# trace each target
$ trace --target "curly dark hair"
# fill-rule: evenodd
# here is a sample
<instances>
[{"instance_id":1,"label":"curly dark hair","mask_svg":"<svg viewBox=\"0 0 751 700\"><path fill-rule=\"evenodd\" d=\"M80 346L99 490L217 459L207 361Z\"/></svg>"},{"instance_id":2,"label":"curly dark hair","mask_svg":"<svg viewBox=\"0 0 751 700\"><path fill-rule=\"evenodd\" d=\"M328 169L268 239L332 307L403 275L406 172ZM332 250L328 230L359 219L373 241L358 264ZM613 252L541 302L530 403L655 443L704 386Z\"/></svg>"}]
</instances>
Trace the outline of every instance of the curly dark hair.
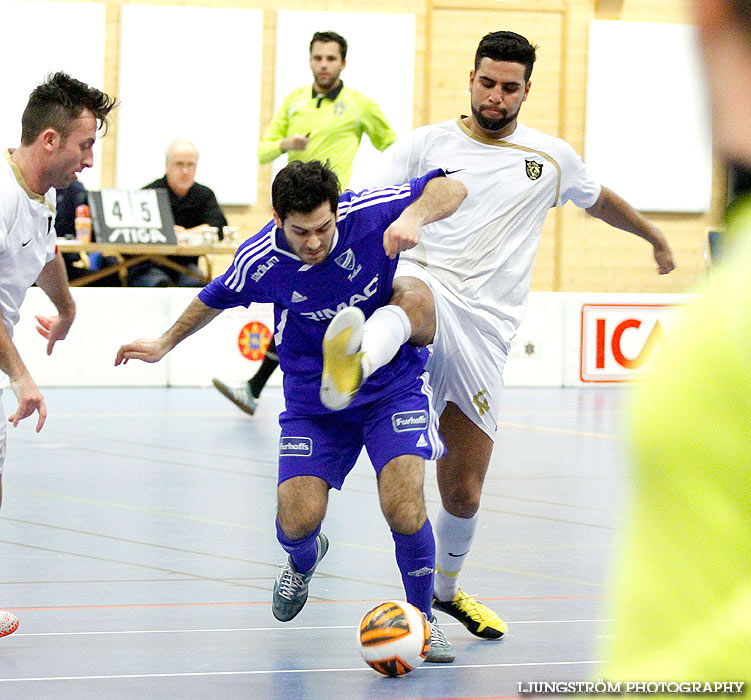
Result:
<instances>
[{"instance_id":1,"label":"curly dark hair","mask_svg":"<svg viewBox=\"0 0 751 700\"><path fill-rule=\"evenodd\" d=\"M293 161L281 170L274 179L272 186L272 205L277 214L282 221L292 212L309 213L315 210L323 203L328 202L332 212L336 212L338 206L340 189L339 182L337 176L327 165L318 161Z\"/></svg>"},{"instance_id":2,"label":"curly dark hair","mask_svg":"<svg viewBox=\"0 0 751 700\"><path fill-rule=\"evenodd\" d=\"M58 72L47 76L44 82L33 90L22 116L22 131L21 140L24 145L31 145L37 137L44 129L53 128L65 139L72 129L73 123L85 109L90 110L97 120L98 127L104 126L106 134L108 123L107 117L116 104L116 100L101 91L73 78L64 72Z\"/></svg>"},{"instance_id":3,"label":"curly dark hair","mask_svg":"<svg viewBox=\"0 0 751 700\"><path fill-rule=\"evenodd\" d=\"M313 37L310 43L310 52L312 52L314 42L320 42L324 43L337 42L340 48L340 52L342 60L346 60L346 57L348 45L346 39L338 33L331 31L324 31L322 32L316 32Z\"/></svg>"},{"instance_id":4,"label":"curly dark hair","mask_svg":"<svg viewBox=\"0 0 751 700\"><path fill-rule=\"evenodd\" d=\"M485 35L481 40L478 46L475 57L475 71L479 68L482 58L489 58L494 61L506 61L519 63L525 66L525 80L529 81L536 58L537 46L530 43L525 37L510 31L497 31Z\"/></svg>"}]
</instances>

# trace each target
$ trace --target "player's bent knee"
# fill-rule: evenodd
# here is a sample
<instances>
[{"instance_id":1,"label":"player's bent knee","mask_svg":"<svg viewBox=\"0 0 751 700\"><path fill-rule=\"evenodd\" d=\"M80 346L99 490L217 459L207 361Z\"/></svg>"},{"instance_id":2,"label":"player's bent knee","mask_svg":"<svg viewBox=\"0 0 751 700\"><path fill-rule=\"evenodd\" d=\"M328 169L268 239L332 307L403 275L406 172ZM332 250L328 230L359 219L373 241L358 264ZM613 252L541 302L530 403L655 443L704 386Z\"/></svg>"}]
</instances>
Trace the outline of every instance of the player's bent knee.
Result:
<instances>
[{"instance_id":1,"label":"player's bent knee","mask_svg":"<svg viewBox=\"0 0 751 700\"><path fill-rule=\"evenodd\" d=\"M411 535L419 531L423 525L427 517L424 503L421 499L411 503L406 503L402 501L395 503L382 504L382 509L387 522L390 528L397 533L405 535Z\"/></svg>"},{"instance_id":2,"label":"player's bent knee","mask_svg":"<svg viewBox=\"0 0 751 700\"><path fill-rule=\"evenodd\" d=\"M429 287L423 282L415 278L405 277L395 279L390 303L398 306L405 311L412 327L411 343L421 345L428 344L433 341L435 330L435 307L433 297Z\"/></svg>"},{"instance_id":3,"label":"player's bent knee","mask_svg":"<svg viewBox=\"0 0 751 700\"><path fill-rule=\"evenodd\" d=\"M277 516L278 523L287 538L294 540L301 539L308 536L319 527L325 514L325 504L314 504L280 499Z\"/></svg>"},{"instance_id":4,"label":"player's bent knee","mask_svg":"<svg viewBox=\"0 0 751 700\"><path fill-rule=\"evenodd\" d=\"M293 503L283 506L280 502L278 511L276 516L283 533L292 540L299 540L311 534L323 521L323 517L326 513L325 508L321 510L317 508L311 509Z\"/></svg>"},{"instance_id":5,"label":"player's bent knee","mask_svg":"<svg viewBox=\"0 0 751 700\"><path fill-rule=\"evenodd\" d=\"M402 517L390 519L386 518L391 530L402 535L412 535L418 532L423 526L426 519L426 515L421 517L403 518Z\"/></svg>"},{"instance_id":6,"label":"player's bent knee","mask_svg":"<svg viewBox=\"0 0 751 700\"><path fill-rule=\"evenodd\" d=\"M278 504L277 517L279 525L286 536L294 540L301 539L309 535L319 527L325 515L327 504L327 490L315 481L308 481L306 476L297 481L293 479L283 482L278 489Z\"/></svg>"},{"instance_id":7,"label":"player's bent knee","mask_svg":"<svg viewBox=\"0 0 751 700\"><path fill-rule=\"evenodd\" d=\"M322 518L308 517L301 517L299 516L291 518L282 516L280 512L277 517L279 525L287 538L291 540L300 540L310 535L318 528L322 521Z\"/></svg>"},{"instance_id":8,"label":"player's bent knee","mask_svg":"<svg viewBox=\"0 0 751 700\"><path fill-rule=\"evenodd\" d=\"M442 493L442 503L446 511L457 517L464 518L471 518L479 511L480 502L479 494L476 495L472 492L459 489L446 494Z\"/></svg>"}]
</instances>

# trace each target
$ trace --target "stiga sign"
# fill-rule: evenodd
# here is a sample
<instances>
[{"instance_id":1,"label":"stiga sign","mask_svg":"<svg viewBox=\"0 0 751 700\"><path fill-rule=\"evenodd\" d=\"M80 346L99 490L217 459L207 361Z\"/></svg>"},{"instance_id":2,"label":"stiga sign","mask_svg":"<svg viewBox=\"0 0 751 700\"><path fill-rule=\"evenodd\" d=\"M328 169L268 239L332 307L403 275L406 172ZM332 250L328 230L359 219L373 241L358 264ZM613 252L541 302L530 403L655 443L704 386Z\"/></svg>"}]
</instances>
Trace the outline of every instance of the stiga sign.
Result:
<instances>
[{"instance_id":1,"label":"stiga sign","mask_svg":"<svg viewBox=\"0 0 751 700\"><path fill-rule=\"evenodd\" d=\"M664 337L663 325L675 306L665 304L624 305L604 304L586 304L582 306L581 319L580 378L582 382L620 382L632 379L639 375Z\"/></svg>"}]
</instances>

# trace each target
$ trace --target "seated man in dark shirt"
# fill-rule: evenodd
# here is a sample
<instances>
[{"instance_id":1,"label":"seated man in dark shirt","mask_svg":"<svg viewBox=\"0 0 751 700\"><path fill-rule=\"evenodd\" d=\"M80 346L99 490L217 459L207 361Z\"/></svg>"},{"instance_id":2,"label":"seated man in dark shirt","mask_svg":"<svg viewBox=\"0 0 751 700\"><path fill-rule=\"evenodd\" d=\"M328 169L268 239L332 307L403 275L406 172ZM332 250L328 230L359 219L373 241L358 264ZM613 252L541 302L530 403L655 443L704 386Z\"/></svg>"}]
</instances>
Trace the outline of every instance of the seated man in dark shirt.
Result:
<instances>
[{"instance_id":1,"label":"seated man in dark shirt","mask_svg":"<svg viewBox=\"0 0 751 700\"><path fill-rule=\"evenodd\" d=\"M166 149L166 175L146 185L143 189L167 189L175 222L175 232L179 241L189 234L209 226L218 228L220 241L222 237L222 228L228 224L213 192L208 186L197 183L195 179L199 154L194 144L182 139L176 139ZM144 263L133 268L130 277L130 285L135 286L204 286L201 281L187 274L160 267L152 263ZM197 266L198 258L181 256L172 259L184 265Z\"/></svg>"}]
</instances>

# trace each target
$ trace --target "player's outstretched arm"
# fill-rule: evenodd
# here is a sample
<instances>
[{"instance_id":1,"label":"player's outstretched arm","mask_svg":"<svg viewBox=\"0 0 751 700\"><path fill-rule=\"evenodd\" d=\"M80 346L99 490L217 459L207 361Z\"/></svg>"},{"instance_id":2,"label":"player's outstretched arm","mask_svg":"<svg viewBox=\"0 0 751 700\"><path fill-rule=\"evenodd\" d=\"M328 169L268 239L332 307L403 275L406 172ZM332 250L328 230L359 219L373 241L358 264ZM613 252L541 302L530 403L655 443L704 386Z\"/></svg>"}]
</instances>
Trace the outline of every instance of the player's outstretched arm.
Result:
<instances>
[{"instance_id":1,"label":"player's outstretched arm","mask_svg":"<svg viewBox=\"0 0 751 700\"><path fill-rule=\"evenodd\" d=\"M661 230L614 192L606 187L602 187L602 192L594 205L586 210L591 215L604 221L612 226L634 234L648 241L653 245L654 257L657 263L659 274L667 274L675 268L672 252Z\"/></svg>"},{"instance_id":2,"label":"player's outstretched arm","mask_svg":"<svg viewBox=\"0 0 751 700\"><path fill-rule=\"evenodd\" d=\"M126 363L131 359L136 359L150 363L158 362L172 349L180 342L206 325L218 315L223 310L207 306L197 296L186 309L171 328L158 338L154 339L137 339L131 343L122 345L118 350L115 360L115 366Z\"/></svg>"},{"instance_id":3,"label":"player's outstretched arm","mask_svg":"<svg viewBox=\"0 0 751 700\"><path fill-rule=\"evenodd\" d=\"M448 217L457 210L467 195L467 189L461 181L442 177L435 177L427 183L420 197L405 209L399 217L388 227L384 233L383 243L386 254L391 258L404 251L415 247L420 240L422 226Z\"/></svg>"}]
</instances>

